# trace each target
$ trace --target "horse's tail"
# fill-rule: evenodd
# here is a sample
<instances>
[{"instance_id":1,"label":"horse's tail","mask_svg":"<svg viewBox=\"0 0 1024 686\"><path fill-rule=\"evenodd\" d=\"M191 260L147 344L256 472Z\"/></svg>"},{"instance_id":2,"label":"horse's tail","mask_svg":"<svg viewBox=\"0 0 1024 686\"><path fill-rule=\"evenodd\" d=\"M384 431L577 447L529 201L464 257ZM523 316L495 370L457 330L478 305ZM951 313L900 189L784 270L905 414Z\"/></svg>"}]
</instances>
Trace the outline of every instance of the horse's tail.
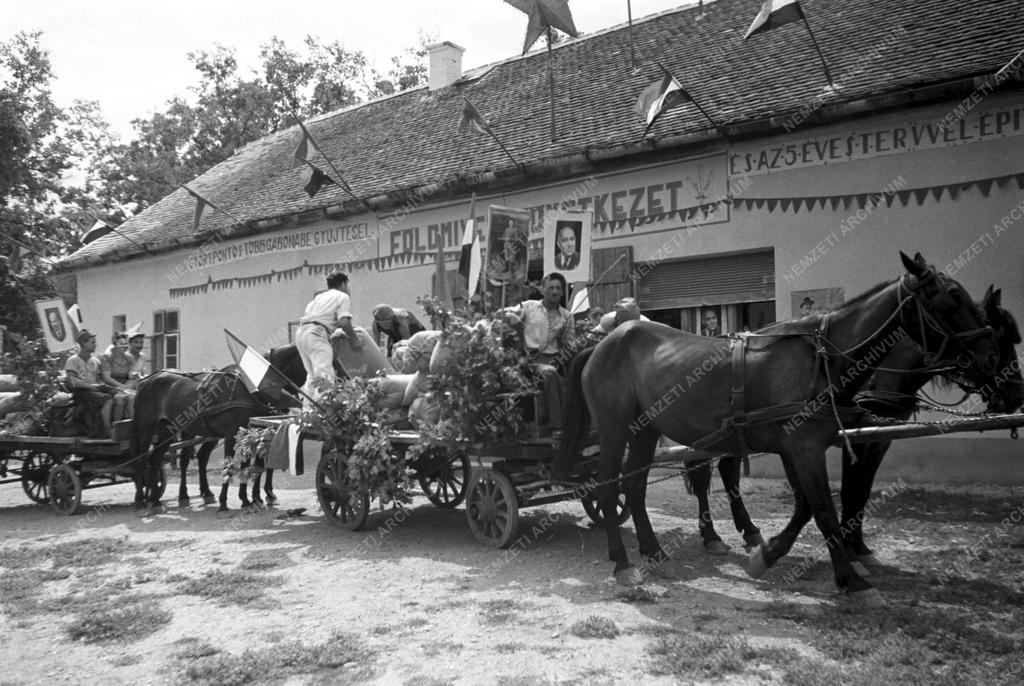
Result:
<instances>
[{"instance_id":1,"label":"horse's tail","mask_svg":"<svg viewBox=\"0 0 1024 686\"><path fill-rule=\"evenodd\" d=\"M589 427L589 413L582 389L582 372L595 348L591 347L583 350L572 359L567 374L563 407L563 432L559 448L552 465L552 474L555 479L562 479L569 475L580 451Z\"/></svg>"}]
</instances>

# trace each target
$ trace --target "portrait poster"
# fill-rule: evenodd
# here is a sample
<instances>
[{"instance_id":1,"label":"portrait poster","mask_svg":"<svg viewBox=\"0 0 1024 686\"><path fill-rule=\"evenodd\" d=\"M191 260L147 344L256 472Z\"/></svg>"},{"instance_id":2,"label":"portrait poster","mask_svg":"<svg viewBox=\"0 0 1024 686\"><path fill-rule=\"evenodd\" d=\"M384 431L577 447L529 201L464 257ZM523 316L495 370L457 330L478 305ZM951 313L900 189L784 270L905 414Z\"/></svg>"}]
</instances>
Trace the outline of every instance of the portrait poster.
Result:
<instances>
[{"instance_id":1,"label":"portrait poster","mask_svg":"<svg viewBox=\"0 0 1024 686\"><path fill-rule=\"evenodd\" d=\"M57 353L75 349L76 345L74 329L63 300L59 299L49 300L35 301L35 307L49 352Z\"/></svg>"},{"instance_id":2,"label":"portrait poster","mask_svg":"<svg viewBox=\"0 0 1024 686\"><path fill-rule=\"evenodd\" d=\"M545 212L544 241L544 273L558 272L564 276L567 282L589 282L591 278L591 244L593 221L592 211L587 210L560 210Z\"/></svg>"},{"instance_id":3,"label":"portrait poster","mask_svg":"<svg viewBox=\"0 0 1024 686\"><path fill-rule=\"evenodd\" d=\"M489 209L489 217L487 233L486 261L484 271L489 283L494 286L503 286L516 287L526 283L528 270L528 245L530 226L530 214L528 210L503 207L491 205Z\"/></svg>"},{"instance_id":4,"label":"portrait poster","mask_svg":"<svg viewBox=\"0 0 1024 686\"><path fill-rule=\"evenodd\" d=\"M797 318L813 314L821 313L832 309L843 302L845 298L844 289L840 287L795 291L791 291L792 317Z\"/></svg>"}]
</instances>

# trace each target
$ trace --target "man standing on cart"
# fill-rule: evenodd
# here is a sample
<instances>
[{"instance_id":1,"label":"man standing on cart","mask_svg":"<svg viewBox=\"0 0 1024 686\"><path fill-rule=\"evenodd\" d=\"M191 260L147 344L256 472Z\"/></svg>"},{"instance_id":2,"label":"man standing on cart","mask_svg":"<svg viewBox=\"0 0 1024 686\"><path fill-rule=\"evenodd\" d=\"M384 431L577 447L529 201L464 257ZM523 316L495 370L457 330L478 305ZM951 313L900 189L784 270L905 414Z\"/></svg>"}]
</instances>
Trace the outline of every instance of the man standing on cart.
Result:
<instances>
[{"instance_id":1,"label":"man standing on cart","mask_svg":"<svg viewBox=\"0 0 1024 686\"><path fill-rule=\"evenodd\" d=\"M337 272L327 277L327 290L318 294L308 303L300 320L300 325L296 333L295 342L308 378L303 389L309 397L317 398L318 394L314 384L314 379L325 379L332 384L336 379L333 366L334 354L330 339L345 336L353 350L360 351L363 346L352 326L348 279L345 273Z\"/></svg>"}]
</instances>

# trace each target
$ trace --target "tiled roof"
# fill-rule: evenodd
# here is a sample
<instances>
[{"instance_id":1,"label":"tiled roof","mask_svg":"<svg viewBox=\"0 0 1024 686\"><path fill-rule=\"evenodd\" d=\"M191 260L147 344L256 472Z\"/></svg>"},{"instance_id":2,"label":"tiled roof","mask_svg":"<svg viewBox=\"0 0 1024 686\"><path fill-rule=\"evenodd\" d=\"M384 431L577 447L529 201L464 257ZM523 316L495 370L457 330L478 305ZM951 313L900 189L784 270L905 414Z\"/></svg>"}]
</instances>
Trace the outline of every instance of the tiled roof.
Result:
<instances>
[{"instance_id":1,"label":"tiled roof","mask_svg":"<svg viewBox=\"0 0 1024 686\"><path fill-rule=\"evenodd\" d=\"M638 72L631 70L628 28L624 25L564 42L554 49L558 140L550 141L546 50L540 50L474 71L452 86L431 92L424 87L319 117L306 125L359 197L370 198L434 184L452 184L454 195L470 194L466 181L485 174L515 176L515 166L489 136L456 131L464 96L470 99L520 164L539 169L544 162L617 148L639 152L644 123L633 110L638 93L659 75L658 61L667 67L717 123L728 127L796 113L813 101L830 106L996 72L1024 46L1019 29L1024 23L1024 2L1013 0L802 0L802 5L838 87L828 91L819 59L802 23L791 24L742 40L762 0L719 0L702 7L691 6L634 21L633 33ZM320 211L359 213L355 201L338 186L327 186L310 200L302 189L309 169L291 169L291 158L301 133L294 127L256 141L193 181L190 186L244 224ZM193 199L180 189L120 226L120 232L157 249L203 242L212 232L229 230L233 221L217 213L205 217L198 235L192 233ZM647 140L676 139L685 134L716 136L712 126L695 107L686 103L665 114L654 126ZM70 266L140 253L138 248L114 233L85 246L64 261ZM332 170L318 153L310 159L330 175Z\"/></svg>"}]
</instances>

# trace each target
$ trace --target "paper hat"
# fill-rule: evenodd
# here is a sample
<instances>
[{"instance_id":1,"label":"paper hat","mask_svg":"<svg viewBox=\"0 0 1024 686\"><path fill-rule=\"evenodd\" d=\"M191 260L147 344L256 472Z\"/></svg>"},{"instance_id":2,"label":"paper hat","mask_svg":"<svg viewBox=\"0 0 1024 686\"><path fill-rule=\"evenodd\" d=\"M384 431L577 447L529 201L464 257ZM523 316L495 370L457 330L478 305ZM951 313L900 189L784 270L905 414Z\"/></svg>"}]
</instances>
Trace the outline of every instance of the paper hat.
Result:
<instances>
[{"instance_id":1,"label":"paper hat","mask_svg":"<svg viewBox=\"0 0 1024 686\"><path fill-rule=\"evenodd\" d=\"M125 332L129 339L139 336L143 336L145 335L142 331L142 323L143 322L139 321Z\"/></svg>"}]
</instances>

